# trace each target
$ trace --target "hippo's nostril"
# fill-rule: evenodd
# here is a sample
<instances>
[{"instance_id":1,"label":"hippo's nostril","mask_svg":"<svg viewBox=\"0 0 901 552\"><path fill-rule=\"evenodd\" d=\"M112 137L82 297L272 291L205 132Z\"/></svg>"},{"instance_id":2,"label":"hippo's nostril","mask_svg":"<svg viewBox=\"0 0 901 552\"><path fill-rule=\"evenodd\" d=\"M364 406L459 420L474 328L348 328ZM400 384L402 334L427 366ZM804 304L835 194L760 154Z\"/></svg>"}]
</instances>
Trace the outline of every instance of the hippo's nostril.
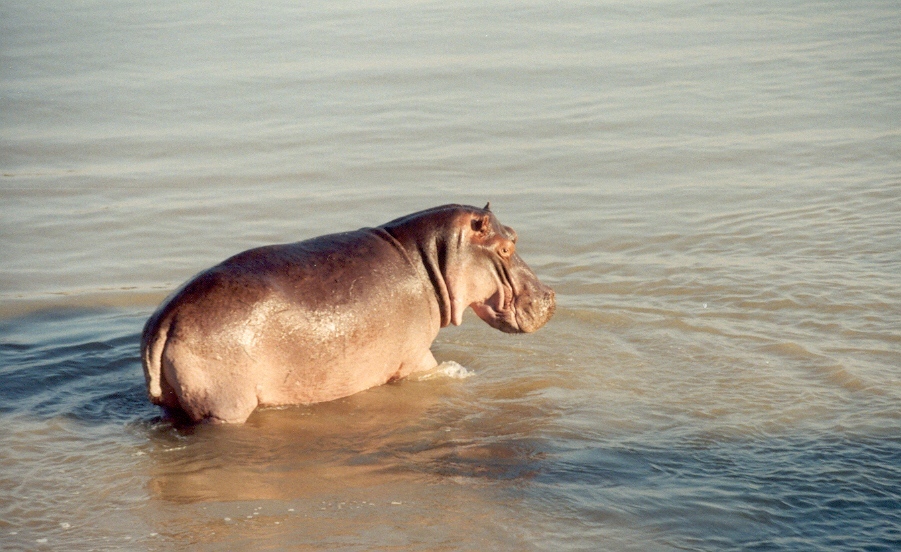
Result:
<instances>
[{"instance_id":1,"label":"hippo's nostril","mask_svg":"<svg viewBox=\"0 0 901 552\"><path fill-rule=\"evenodd\" d=\"M553 315L556 307L555 294L553 290L539 282L533 289L531 294L521 296L518 302L518 307L516 315L517 325L520 332L527 333L533 332L544 326Z\"/></svg>"}]
</instances>

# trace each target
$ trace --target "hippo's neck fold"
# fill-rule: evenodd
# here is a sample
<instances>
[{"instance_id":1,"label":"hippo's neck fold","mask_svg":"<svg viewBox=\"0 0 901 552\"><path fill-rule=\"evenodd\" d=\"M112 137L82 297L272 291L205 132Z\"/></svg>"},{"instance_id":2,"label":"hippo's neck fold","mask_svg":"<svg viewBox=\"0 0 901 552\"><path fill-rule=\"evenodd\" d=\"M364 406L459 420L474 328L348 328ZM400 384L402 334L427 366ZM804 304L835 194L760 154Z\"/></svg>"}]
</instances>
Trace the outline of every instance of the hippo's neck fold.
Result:
<instances>
[{"instance_id":1,"label":"hippo's neck fold","mask_svg":"<svg viewBox=\"0 0 901 552\"><path fill-rule=\"evenodd\" d=\"M377 235L390 242L403 253L405 257L420 276L425 286L433 292L436 302L440 328L450 325L452 318L452 306L450 293L445 277L447 261L447 247L444 241L433 235L411 239L403 232L393 227L380 227L373 230Z\"/></svg>"},{"instance_id":2,"label":"hippo's neck fold","mask_svg":"<svg viewBox=\"0 0 901 552\"><path fill-rule=\"evenodd\" d=\"M445 245L437 240L433 240L426 244L420 244L419 253L422 265L425 269L428 276L428 280L434 291L438 306L440 318L440 327L444 328L450 324L452 319L452 302L447 282L445 278L447 258Z\"/></svg>"}]
</instances>

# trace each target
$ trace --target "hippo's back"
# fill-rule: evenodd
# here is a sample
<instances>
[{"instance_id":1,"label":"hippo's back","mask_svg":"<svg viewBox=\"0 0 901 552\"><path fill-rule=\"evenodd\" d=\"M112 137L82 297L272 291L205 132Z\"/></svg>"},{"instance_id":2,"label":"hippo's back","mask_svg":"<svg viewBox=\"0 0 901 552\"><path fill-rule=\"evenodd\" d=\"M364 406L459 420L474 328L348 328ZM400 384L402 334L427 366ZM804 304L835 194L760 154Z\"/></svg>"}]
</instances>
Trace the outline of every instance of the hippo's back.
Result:
<instances>
[{"instance_id":1,"label":"hippo's back","mask_svg":"<svg viewBox=\"0 0 901 552\"><path fill-rule=\"evenodd\" d=\"M209 401L261 405L309 403L338 398L384 382L403 360L425 341L427 347L438 330L430 328L430 303L420 275L400 248L375 229L329 235L297 243L261 247L242 252L195 276L163 303L146 324L142 338L142 354L150 399L159 405L186 410L195 420L210 416Z\"/></svg>"}]
</instances>

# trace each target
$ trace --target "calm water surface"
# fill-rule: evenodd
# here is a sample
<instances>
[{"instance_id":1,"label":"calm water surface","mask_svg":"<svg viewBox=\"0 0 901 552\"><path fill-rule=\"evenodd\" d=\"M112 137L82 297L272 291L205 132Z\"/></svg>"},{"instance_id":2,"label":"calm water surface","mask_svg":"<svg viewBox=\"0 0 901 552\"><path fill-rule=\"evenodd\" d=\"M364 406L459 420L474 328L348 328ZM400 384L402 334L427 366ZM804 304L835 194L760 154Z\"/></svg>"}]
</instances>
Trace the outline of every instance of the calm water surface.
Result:
<instances>
[{"instance_id":1,"label":"calm water surface","mask_svg":"<svg viewBox=\"0 0 901 552\"><path fill-rule=\"evenodd\" d=\"M36 2L0 3L0 549L26 550L897 550L901 545L901 15L897 2L722 2L384 2L372 8L321 2L212 5L177 2ZM144 321L164 296L192 274L248 247L379 224L406 213L447 202L482 205L489 200L501 220L519 231L521 255L558 294L557 316L535 335L504 336L470 315L461 327L443 330L433 349L443 368L426 377L381 387L331 404L257 411L243 427L173 428L146 399L137 346Z\"/></svg>"}]
</instances>

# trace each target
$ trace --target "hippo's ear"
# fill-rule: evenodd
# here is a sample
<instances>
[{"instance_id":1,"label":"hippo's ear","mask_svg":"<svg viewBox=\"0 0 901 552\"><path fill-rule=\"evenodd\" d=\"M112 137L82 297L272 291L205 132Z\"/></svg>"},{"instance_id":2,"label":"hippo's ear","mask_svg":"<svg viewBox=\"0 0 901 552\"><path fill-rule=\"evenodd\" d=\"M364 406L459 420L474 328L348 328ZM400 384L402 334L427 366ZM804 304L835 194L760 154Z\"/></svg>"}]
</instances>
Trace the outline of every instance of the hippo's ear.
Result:
<instances>
[{"instance_id":1,"label":"hippo's ear","mask_svg":"<svg viewBox=\"0 0 901 552\"><path fill-rule=\"evenodd\" d=\"M484 240L489 235L491 228L491 220L489 215L485 215L481 216L474 216L471 221L471 228L476 238Z\"/></svg>"},{"instance_id":2,"label":"hippo's ear","mask_svg":"<svg viewBox=\"0 0 901 552\"><path fill-rule=\"evenodd\" d=\"M486 205L483 210L488 211L490 211L490 201L486 203Z\"/></svg>"}]
</instances>

